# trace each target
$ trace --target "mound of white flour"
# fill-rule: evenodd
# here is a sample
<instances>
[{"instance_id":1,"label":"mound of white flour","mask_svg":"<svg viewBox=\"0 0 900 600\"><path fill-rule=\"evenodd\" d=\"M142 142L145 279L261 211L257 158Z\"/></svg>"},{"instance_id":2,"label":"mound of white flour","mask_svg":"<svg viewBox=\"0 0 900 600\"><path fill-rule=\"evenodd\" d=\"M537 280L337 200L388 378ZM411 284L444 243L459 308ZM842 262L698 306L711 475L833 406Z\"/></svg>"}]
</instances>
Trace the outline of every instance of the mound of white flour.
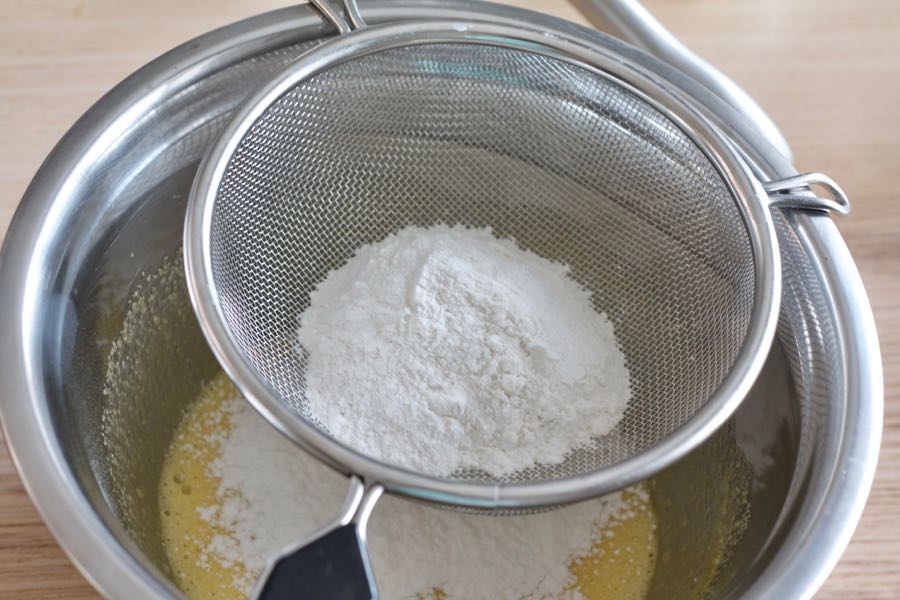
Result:
<instances>
[{"instance_id":1,"label":"mound of white flour","mask_svg":"<svg viewBox=\"0 0 900 600\"><path fill-rule=\"evenodd\" d=\"M375 244L362 246L344 266L331 272L312 294L310 307L302 314L298 337L303 351L308 352L307 393L311 413L339 440L364 453L390 463L440 477L461 469L477 468L499 477L534 465L560 463L569 451L609 432L620 420L630 397L629 374L609 320L592 306L590 293L570 277L568 266L546 260L517 246L513 240L496 238L489 229L438 226L429 228L410 227Z\"/></svg>"}]
</instances>

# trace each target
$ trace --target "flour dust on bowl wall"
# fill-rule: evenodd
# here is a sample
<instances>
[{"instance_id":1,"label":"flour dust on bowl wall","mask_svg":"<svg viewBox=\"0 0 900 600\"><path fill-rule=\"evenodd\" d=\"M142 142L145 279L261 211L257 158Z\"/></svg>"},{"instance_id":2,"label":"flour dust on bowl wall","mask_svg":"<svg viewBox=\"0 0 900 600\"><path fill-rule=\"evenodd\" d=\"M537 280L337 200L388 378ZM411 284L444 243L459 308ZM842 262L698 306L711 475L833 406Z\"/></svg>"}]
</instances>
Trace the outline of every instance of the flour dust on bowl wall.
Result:
<instances>
[{"instance_id":1,"label":"flour dust on bowl wall","mask_svg":"<svg viewBox=\"0 0 900 600\"><path fill-rule=\"evenodd\" d=\"M7 441L34 501L70 556L106 596L140 599L242 597L267 558L317 530L340 512L346 480L276 434L224 377L197 323L186 286L181 246L186 203L198 166L236 105L322 36L321 18L303 5L254 18L193 41L138 72L73 128L36 176L9 231L0 265L2 349L10 359L0 366L0 404ZM390 496L375 508L370 527L373 568L384 598L579 597L590 598L809 597L834 564L867 494L878 439L881 392L859 382L879 380L867 302L846 249L826 215L773 215L785 274L778 338L752 391L737 413L703 445L656 476L618 493L542 513L502 517L448 511ZM562 39L628 54L644 68L723 117L720 124L773 180L791 175L790 164L754 150L752 129L691 81L615 40L536 13L482 3L375 2L364 5L371 22L417 16L525 21ZM585 348L609 360L610 379L622 384L620 358L604 340L622 335L593 310L595 329ZM498 331L500 346L541 340L541 327L525 322ZM475 277L468 283L491 298L504 298L502 286L517 274L505 268L500 278ZM432 261L425 270L438 282L463 273L446 261ZM291 322L293 342L328 319L312 310L310 322ZM416 290L441 294L473 289L437 285ZM448 394L435 396L450 413L459 408ZM521 374L520 365L497 365L504 376ZM573 312L584 299L575 287L568 296ZM365 240L372 252L390 231ZM499 238L528 242L503 230L493 232ZM479 295L472 306L499 308ZM496 322L475 319L487 332ZM540 360L540 353L522 354L522 360ZM515 376L505 383L512 389L523 382ZM825 519L828 514L847 514L847 520ZM557 263L546 276L562 275ZM550 350L559 338L542 339ZM133 106L153 107L137 115Z\"/></svg>"}]
</instances>

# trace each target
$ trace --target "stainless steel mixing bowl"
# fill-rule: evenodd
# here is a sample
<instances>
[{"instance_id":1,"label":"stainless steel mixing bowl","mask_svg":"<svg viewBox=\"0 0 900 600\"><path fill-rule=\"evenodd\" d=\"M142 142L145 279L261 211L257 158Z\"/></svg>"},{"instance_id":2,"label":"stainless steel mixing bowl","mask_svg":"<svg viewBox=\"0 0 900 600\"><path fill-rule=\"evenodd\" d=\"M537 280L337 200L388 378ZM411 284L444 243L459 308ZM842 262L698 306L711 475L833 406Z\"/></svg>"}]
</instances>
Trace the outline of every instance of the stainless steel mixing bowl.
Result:
<instances>
[{"instance_id":1,"label":"stainless steel mixing bowl","mask_svg":"<svg viewBox=\"0 0 900 600\"><path fill-rule=\"evenodd\" d=\"M0 259L0 346L6 358L0 366L0 407L8 443L32 498L63 547L93 584L109 597L177 598L162 549L156 494L163 454L186 404L216 367L195 324L177 264L185 203L198 162L238 102L262 80L328 31L319 17L303 6L259 16L198 38L141 69L100 101L63 139L36 176L10 228ZM760 381L738 413L715 438L651 482L660 523L660 555L650 594L657 597L712 596L808 597L822 583L845 547L859 517L872 479L880 440L882 401L880 359L869 305L850 255L828 216L811 214L775 215L784 266L784 293L778 337ZM579 43L604 45L626 54L692 101L730 135L764 179L794 175L792 167L745 118L689 78L645 54L604 35L539 14L482 3L416 1L366 3L366 17L373 22L419 14L430 17L524 19Z\"/></svg>"}]
</instances>

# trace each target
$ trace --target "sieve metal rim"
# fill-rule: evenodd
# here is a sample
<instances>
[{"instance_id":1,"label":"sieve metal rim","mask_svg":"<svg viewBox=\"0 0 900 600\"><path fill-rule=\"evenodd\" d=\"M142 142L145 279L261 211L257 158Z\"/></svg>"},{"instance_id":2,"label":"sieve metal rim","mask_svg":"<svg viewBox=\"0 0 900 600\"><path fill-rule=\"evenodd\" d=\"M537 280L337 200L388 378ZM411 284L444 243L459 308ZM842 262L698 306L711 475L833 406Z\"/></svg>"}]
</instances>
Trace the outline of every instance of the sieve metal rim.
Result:
<instances>
[{"instance_id":1,"label":"sieve metal rim","mask_svg":"<svg viewBox=\"0 0 900 600\"><path fill-rule=\"evenodd\" d=\"M364 477L389 491L429 501L479 509L520 509L568 503L607 493L645 479L690 451L721 426L739 405L759 373L774 337L780 301L780 261L767 192L728 140L685 98L664 87L652 74L607 49L589 46L576 40L524 26L449 20L419 20L380 25L326 42L302 56L241 106L201 165L192 190L185 222L185 265L188 287L202 330L224 370L254 407L288 438L341 472ZM448 43L483 44L536 53L570 63L616 83L662 112L700 148L723 177L743 217L753 255L756 285L752 314L747 333L731 371L706 404L665 439L626 460L603 469L549 481L522 483L484 483L442 479L393 466L363 455L333 439L280 404L276 394L244 356L226 324L218 300L208 251L210 226L216 192L231 157L248 130L272 103L301 81L349 59L404 46Z\"/></svg>"}]
</instances>

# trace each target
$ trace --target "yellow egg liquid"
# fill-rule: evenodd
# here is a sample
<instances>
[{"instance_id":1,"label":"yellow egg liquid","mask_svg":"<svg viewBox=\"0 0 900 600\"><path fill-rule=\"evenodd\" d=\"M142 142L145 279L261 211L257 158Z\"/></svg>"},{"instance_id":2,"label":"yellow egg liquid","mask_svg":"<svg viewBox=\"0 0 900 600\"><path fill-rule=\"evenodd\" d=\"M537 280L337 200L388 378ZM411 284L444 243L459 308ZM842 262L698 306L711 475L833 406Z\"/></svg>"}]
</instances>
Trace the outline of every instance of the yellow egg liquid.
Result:
<instances>
[{"instance_id":1,"label":"yellow egg liquid","mask_svg":"<svg viewBox=\"0 0 900 600\"><path fill-rule=\"evenodd\" d=\"M205 551L217 536L229 534L202 518L199 509L222 504L218 495L219 479L213 476L210 466L220 451L222 436L231 426L229 413L222 408L237 392L225 375L221 373L206 385L181 422L166 456L160 486L160 506L165 549L177 583L190 599L241 599L245 591L235 588L234 581L246 573L243 564L224 564ZM654 568L656 552L656 521L648 495L625 492L628 509L621 518L612 518L600 531L594 548L586 555L573 558L568 566L574 577L574 586L585 599L637 599L645 597ZM420 599L450 599L438 589L421 591Z\"/></svg>"}]
</instances>

